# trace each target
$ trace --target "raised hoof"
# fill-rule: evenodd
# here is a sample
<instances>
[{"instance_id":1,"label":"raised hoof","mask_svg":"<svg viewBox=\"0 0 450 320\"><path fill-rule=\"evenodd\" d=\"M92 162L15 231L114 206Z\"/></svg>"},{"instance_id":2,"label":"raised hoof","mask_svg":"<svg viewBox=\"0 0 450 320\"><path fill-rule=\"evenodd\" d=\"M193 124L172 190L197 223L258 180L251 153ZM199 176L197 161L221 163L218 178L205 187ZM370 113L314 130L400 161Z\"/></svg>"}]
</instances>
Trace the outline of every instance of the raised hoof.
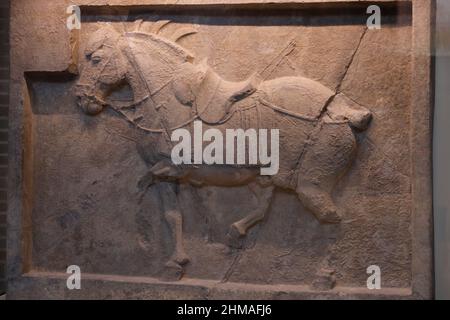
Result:
<instances>
[{"instance_id":1,"label":"raised hoof","mask_svg":"<svg viewBox=\"0 0 450 320\"><path fill-rule=\"evenodd\" d=\"M325 291L332 290L335 286L336 282L335 273L333 269L323 268L316 273L316 276L311 285L311 289L318 291Z\"/></svg>"},{"instance_id":2,"label":"raised hoof","mask_svg":"<svg viewBox=\"0 0 450 320\"><path fill-rule=\"evenodd\" d=\"M338 211L334 209L332 210L327 210L326 212L322 213L319 215L317 215L318 220L322 223L325 224L339 224L342 220L342 218Z\"/></svg>"},{"instance_id":3,"label":"raised hoof","mask_svg":"<svg viewBox=\"0 0 450 320\"><path fill-rule=\"evenodd\" d=\"M234 224L233 223L230 227L228 232L226 236L226 244L231 248L239 249L243 247L243 242L245 235L246 234L241 231L243 230L240 231L238 227Z\"/></svg>"},{"instance_id":4,"label":"raised hoof","mask_svg":"<svg viewBox=\"0 0 450 320\"><path fill-rule=\"evenodd\" d=\"M181 252L174 254L170 260L182 266L183 266L190 262L190 258L189 257L186 253L182 252Z\"/></svg>"},{"instance_id":5,"label":"raised hoof","mask_svg":"<svg viewBox=\"0 0 450 320\"><path fill-rule=\"evenodd\" d=\"M161 280L166 281L177 281L181 279L184 273L184 271L183 267L179 264L171 260L166 263L165 266L164 270L161 276Z\"/></svg>"}]
</instances>

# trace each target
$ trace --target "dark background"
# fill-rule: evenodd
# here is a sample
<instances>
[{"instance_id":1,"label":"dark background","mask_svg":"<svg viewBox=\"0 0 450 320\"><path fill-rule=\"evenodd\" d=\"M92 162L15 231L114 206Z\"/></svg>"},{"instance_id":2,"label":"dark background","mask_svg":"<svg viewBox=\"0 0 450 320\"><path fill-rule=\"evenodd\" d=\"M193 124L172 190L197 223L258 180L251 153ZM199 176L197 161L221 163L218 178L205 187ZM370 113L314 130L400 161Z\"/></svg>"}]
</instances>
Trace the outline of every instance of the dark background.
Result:
<instances>
[{"instance_id":1,"label":"dark background","mask_svg":"<svg viewBox=\"0 0 450 320\"><path fill-rule=\"evenodd\" d=\"M6 267L6 214L7 206L6 202L7 178L8 126L9 84L9 0L2 0L0 3L0 295L4 293L6 289L5 271Z\"/></svg>"}]
</instances>

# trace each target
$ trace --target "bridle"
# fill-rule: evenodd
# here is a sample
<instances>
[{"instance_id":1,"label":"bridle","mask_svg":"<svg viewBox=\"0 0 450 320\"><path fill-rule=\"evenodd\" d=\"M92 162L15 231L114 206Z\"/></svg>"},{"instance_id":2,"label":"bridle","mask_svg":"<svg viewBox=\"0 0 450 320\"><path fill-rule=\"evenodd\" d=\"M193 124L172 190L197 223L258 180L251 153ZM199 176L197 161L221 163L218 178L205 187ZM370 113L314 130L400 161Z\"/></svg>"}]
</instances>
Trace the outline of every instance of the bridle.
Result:
<instances>
[{"instance_id":1,"label":"bridle","mask_svg":"<svg viewBox=\"0 0 450 320\"><path fill-rule=\"evenodd\" d=\"M96 103L104 107L109 107L113 109L131 108L136 106L140 104L149 98L149 93L140 98L127 103L117 104L117 102L114 106L113 102L107 101L100 97L96 94L97 88L97 80L105 69L111 62L113 54L112 51L107 58L106 62L103 64L102 68L97 71L94 77L95 81L94 86L87 84L77 84L77 87L88 88L88 92L83 91L83 97L88 99L88 101ZM139 73L141 83L147 84L146 83L141 74ZM116 49L114 47L107 44L103 44L103 46L108 47L112 49ZM115 60L113 64L116 64ZM117 71L117 65L115 65ZM146 87L148 91L148 87L146 86Z\"/></svg>"},{"instance_id":2,"label":"bridle","mask_svg":"<svg viewBox=\"0 0 450 320\"><path fill-rule=\"evenodd\" d=\"M165 127L163 121L160 121L163 127L159 128L152 128L146 127L138 123L125 112L124 110L135 108L150 99L156 115L158 112L153 97L160 93L163 89L171 84L174 80L173 76L166 82L158 88L152 92L149 88L143 76L138 67L133 55L128 52L124 52L124 54L128 59L138 77L139 81L144 88L145 86L146 93L138 99L126 103L106 100L96 94L97 89L97 85L79 84L76 86L83 88L88 88L83 90L83 97L87 99L90 102L98 104L104 107L108 107L120 115L134 126L141 130L152 133L165 133L187 126L200 117L208 108L205 108L200 114L195 106L192 106L194 113L189 119L179 124L169 128ZM97 80L110 62L111 64L113 53L111 52L104 64L102 68L97 71L93 78ZM234 110L227 115L226 119L222 119L219 124L226 122L234 114ZM103 44L103 45L115 50L112 46Z\"/></svg>"}]
</instances>

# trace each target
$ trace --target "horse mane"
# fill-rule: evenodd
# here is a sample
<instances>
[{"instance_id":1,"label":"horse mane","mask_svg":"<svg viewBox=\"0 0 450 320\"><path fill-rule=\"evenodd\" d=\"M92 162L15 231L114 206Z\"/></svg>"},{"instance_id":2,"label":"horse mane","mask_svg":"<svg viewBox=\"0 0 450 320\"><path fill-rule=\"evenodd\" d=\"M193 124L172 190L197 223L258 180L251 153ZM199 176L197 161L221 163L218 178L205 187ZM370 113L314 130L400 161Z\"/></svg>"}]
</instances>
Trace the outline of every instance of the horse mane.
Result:
<instances>
[{"instance_id":1,"label":"horse mane","mask_svg":"<svg viewBox=\"0 0 450 320\"><path fill-rule=\"evenodd\" d=\"M168 36L164 36L164 33L160 33L169 22L165 20L158 21L151 26L151 30L141 30L142 21L138 20L134 24L134 29L124 29L120 31L114 26L108 25L98 30L90 47L95 48L108 41L108 47L121 51L130 64L128 74L128 80L131 84L134 95L133 103L122 104L111 106L124 118L138 128L147 132L156 133L163 133L167 131L166 124L171 129L174 125L183 126L193 121L190 109L182 106L175 112L177 121L171 126L170 122L164 123L157 123L159 118L156 114L160 105L161 101L153 99L159 97L155 94L162 92L171 82L180 65L193 62L195 55L175 41L196 32L193 28L187 27L178 28ZM147 100L151 103L141 103Z\"/></svg>"},{"instance_id":2,"label":"horse mane","mask_svg":"<svg viewBox=\"0 0 450 320\"><path fill-rule=\"evenodd\" d=\"M169 49L169 51L173 52L177 55L183 60L192 62L194 58L194 54L188 50L179 45L174 42L168 40L155 34L139 31L134 31L130 32L126 32L124 37L147 40L152 42L159 46L165 51L164 49Z\"/></svg>"}]
</instances>

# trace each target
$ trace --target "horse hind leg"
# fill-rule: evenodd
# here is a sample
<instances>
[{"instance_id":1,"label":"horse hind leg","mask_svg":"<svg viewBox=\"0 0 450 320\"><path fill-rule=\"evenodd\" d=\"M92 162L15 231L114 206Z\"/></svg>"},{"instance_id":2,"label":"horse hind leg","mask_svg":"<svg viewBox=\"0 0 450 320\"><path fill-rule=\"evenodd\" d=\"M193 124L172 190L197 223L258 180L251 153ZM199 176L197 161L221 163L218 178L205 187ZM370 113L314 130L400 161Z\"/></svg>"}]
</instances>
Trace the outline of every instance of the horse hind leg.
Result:
<instances>
[{"instance_id":1,"label":"horse hind leg","mask_svg":"<svg viewBox=\"0 0 450 320\"><path fill-rule=\"evenodd\" d=\"M331 224L335 223L339 223L341 220L341 216L330 195L329 191L324 189L320 185L316 185L307 181L302 181L297 187L297 192L298 196L302 203L308 210L312 212L319 222Z\"/></svg>"},{"instance_id":2,"label":"horse hind leg","mask_svg":"<svg viewBox=\"0 0 450 320\"><path fill-rule=\"evenodd\" d=\"M242 219L238 221L233 223L230 227L227 236L227 243L229 247L236 248L241 248L243 243L242 243L244 238L247 234L249 229L255 225L263 220L267 211L270 206L271 201L273 196L274 186L266 186L260 187L256 182L249 185L249 188L252 192L258 199L258 205L256 209L251 212L247 216Z\"/></svg>"},{"instance_id":3,"label":"horse hind leg","mask_svg":"<svg viewBox=\"0 0 450 320\"><path fill-rule=\"evenodd\" d=\"M315 215L319 222L329 224L335 224L341 222L341 216L337 207L331 197L331 193L336 183L339 179L347 170L355 156L356 146L355 138L350 128L346 125L340 125L330 124L324 126L316 138L314 145L309 146L309 149L305 153L299 168L296 191L300 200L305 207Z\"/></svg>"},{"instance_id":4,"label":"horse hind leg","mask_svg":"<svg viewBox=\"0 0 450 320\"><path fill-rule=\"evenodd\" d=\"M328 228L329 236L336 232L336 238L333 243L328 245L327 252L319 265L314 278L311 284L311 288L315 290L324 291L333 289L336 284L336 280L335 271L331 263L331 256L336 240L340 233L340 227L341 215L332 198L331 194L337 182L345 173L350 166L356 155L356 141L352 131L347 125L343 125L330 124L324 126L315 138L315 143L308 148L304 155L300 165L296 190L300 200L307 209L312 212L321 223L331 225L323 227Z\"/></svg>"}]
</instances>

